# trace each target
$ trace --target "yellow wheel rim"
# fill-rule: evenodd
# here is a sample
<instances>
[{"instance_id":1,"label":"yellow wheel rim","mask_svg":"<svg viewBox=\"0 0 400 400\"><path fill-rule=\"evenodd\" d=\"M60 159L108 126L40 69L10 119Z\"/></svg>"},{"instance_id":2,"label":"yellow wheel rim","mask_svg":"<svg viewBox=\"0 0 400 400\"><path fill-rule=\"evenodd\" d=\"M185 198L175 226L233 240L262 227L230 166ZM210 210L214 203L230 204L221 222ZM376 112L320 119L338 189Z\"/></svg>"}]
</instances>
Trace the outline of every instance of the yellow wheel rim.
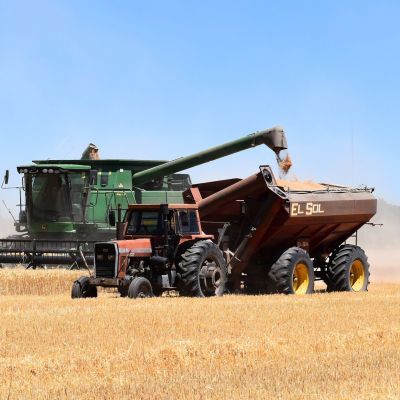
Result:
<instances>
[{"instance_id":1,"label":"yellow wheel rim","mask_svg":"<svg viewBox=\"0 0 400 400\"><path fill-rule=\"evenodd\" d=\"M351 287L353 291L360 291L364 287L365 279L365 271L364 266L360 259L358 259L354 261L353 262L350 269L350 277L349 275L350 283L350 287Z\"/></svg>"},{"instance_id":2,"label":"yellow wheel rim","mask_svg":"<svg viewBox=\"0 0 400 400\"><path fill-rule=\"evenodd\" d=\"M309 281L310 281L308 269L307 265L303 263L298 263L295 267L293 273L293 289L295 294L306 294L309 286Z\"/></svg>"}]
</instances>

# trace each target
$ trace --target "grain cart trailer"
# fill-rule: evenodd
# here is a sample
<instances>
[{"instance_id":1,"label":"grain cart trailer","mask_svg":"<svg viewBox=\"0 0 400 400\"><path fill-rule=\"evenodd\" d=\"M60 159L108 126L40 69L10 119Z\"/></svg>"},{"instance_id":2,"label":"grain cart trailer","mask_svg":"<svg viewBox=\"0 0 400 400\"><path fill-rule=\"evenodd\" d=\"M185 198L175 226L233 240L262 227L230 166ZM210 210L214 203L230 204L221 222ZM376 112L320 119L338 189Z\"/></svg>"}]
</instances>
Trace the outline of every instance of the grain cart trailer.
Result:
<instances>
[{"instance_id":1,"label":"grain cart trailer","mask_svg":"<svg viewBox=\"0 0 400 400\"><path fill-rule=\"evenodd\" d=\"M369 274L369 264L364 251L358 246L344 243L361 227L370 220L376 212L377 202L372 194L373 188L354 189L338 186L320 185L317 189L308 187L292 190L279 184L276 180L270 166L262 166L259 173L244 179L211 182L195 185L186 194L186 201L197 203L204 231L218 239L218 244L225 256L228 269L228 286L231 291L244 291L248 293L312 293L315 280L324 280L329 290L358 291L367 290Z\"/></svg>"},{"instance_id":2,"label":"grain cart trailer","mask_svg":"<svg viewBox=\"0 0 400 400\"><path fill-rule=\"evenodd\" d=\"M19 234L0 240L0 264L8 263L12 264L21 263L33 268L47 264L83 267L85 257L88 264L93 265L94 242L115 239L115 215L118 208L127 209L129 204L159 204L166 203L179 204L184 202L182 192L191 185L189 175L177 172L260 145L265 144L278 155L280 150L288 148L283 128L277 127L270 129L254 133L213 148L168 162L148 160L56 160L36 161L32 164L18 167L18 172L23 175L23 184L20 190L20 219L14 223Z\"/></svg>"}]
</instances>

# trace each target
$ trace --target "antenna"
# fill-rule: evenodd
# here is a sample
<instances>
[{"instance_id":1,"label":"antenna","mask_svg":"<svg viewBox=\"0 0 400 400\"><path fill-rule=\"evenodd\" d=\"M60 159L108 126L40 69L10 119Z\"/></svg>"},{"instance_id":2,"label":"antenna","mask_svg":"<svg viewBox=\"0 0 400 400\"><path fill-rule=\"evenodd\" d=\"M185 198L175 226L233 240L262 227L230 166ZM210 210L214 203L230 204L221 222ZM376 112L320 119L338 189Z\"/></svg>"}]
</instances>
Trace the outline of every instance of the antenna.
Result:
<instances>
[{"instance_id":1,"label":"antenna","mask_svg":"<svg viewBox=\"0 0 400 400\"><path fill-rule=\"evenodd\" d=\"M17 222L11 211L6 204L4 200L2 200L3 203L8 212L11 216L14 222L14 223L18 223Z\"/></svg>"},{"instance_id":2,"label":"antenna","mask_svg":"<svg viewBox=\"0 0 400 400\"><path fill-rule=\"evenodd\" d=\"M351 134L351 183L354 188L355 182L355 174L354 151L354 127L352 127Z\"/></svg>"}]
</instances>

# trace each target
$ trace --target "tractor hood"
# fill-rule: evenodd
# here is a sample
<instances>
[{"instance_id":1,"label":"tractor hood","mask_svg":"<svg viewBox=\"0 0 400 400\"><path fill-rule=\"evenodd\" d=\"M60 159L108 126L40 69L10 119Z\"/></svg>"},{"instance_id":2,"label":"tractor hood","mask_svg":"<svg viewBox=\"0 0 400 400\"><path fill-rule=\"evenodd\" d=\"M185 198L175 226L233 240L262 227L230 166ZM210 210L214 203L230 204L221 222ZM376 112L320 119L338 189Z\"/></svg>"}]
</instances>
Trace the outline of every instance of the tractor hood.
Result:
<instances>
[{"instance_id":1,"label":"tractor hood","mask_svg":"<svg viewBox=\"0 0 400 400\"><path fill-rule=\"evenodd\" d=\"M147 238L142 238L144 239L121 240L113 242L117 245L119 253L122 255L126 254L127 255L138 257L149 257L152 255L152 251L151 240Z\"/></svg>"}]
</instances>

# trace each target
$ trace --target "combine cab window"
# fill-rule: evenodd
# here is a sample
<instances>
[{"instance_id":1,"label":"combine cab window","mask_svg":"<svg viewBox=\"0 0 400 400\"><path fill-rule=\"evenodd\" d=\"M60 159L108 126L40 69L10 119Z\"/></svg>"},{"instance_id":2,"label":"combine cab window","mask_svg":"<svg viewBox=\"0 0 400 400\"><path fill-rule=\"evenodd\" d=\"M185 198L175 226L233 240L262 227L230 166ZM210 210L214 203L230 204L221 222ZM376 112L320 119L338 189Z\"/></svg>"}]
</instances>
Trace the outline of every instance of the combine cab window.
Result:
<instances>
[{"instance_id":1,"label":"combine cab window","mask_svg":"<svg viewBox=\"0 0 400 400\"><path fill-rule=\"evenodd\" d=\"M32 222L63 222L82 221L85 204L85 199L83 196L83 189L85 186L88 174L82 173L54 174L54 173L26 175L27 188L27 210Z\"/></svg>"},{"instance_id":2,"label":"combine cab window","mask_svg":"<svg viewBox=\"0 0 400 400\"><path fill-rule=\"evenodd\" d=\"M140 234L145 235L162 235L162 223L161 216L158 210L154 211L146 210L138 210L132 212L129 217L127 232L128 235L136 235Z\"/></svg>"},{"instance_id":3,"label":"combine cab window","mask_svg":"<svg viewBox=\"0 0 400 400\"><path fill-rule=\"evenodd\" d=\"M183 210L178 212L178 218L180 222L181 233L186 234L199 234L199 228L197 220L196 211L191 211Z\"/></svg>"}]
</instances>

